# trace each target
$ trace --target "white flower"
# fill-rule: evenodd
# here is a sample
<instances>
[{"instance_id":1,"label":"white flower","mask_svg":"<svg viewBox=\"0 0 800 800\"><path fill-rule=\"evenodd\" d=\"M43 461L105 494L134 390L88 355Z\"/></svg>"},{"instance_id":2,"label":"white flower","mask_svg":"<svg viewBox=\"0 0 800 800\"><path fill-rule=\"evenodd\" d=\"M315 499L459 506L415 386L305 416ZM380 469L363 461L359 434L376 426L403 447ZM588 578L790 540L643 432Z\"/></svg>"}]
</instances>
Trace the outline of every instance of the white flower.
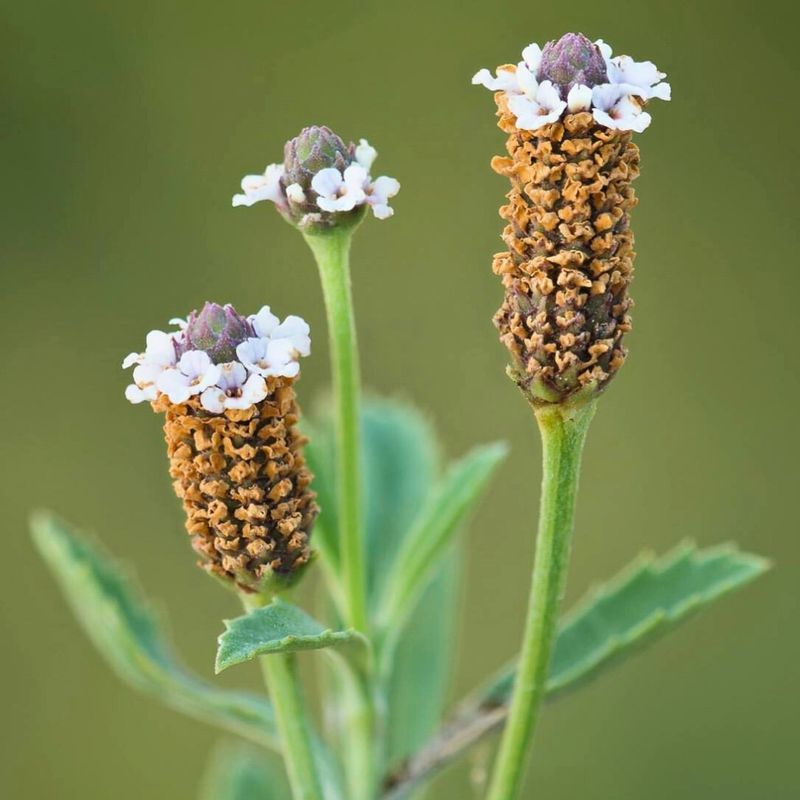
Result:
<instances>
[{"instance_id":1,"label":"white flower","mask_svg":"<svg viewBox=\"0 0 800 800\"><path fill-rule=\"evenodd\" d=\"M289 342L294 353L294 357L310 355L311 344L310 335L310 327L301 317L294 315L288 315L281 324L274 328L271 334L271 339L276 340L284 340Z\"/></svg>"},{"instance_id":2,"label":"white flower","mask_svg":"<svg viewBox=\"0 0 800 800\"><path fill-rule=\"evenodd\" d=\"M594 119L600 124L612 129L641 132L647 128L651 121L651 115L643 111L641 105L636 98L626 93L624 86L612 84L604 84L593 88Z\"/></svg>"},{"instance_id":3,"label":"white flower","mask_svg":"<svg viewBox=\"0 0 800 800\"><path fill-rule=\"evenodd\" d=\"M201 406L212 413L220 413L226 409L245 409L265 398L267 394L267 387L264 378L256 374L248 375L246 368L240 362L230 362L220 365L220 374L215 385L205 389L200 396Z\"/></svg>"},{"instance_id":4,"label":"white flower","mask_svg":"<svg viewBox=\"0 0 800 800\"><path fill-rule=\"evenodd\" d=\"M566 102L562 100L556 87L549 81L542 81L533 93L529 90L522 94L508 96L508 108L517 118L517 125L520 129L529 130L535 130L545 125L557 121L567 106Z\"/></svg>"},{"instance_id":5,"label":"white flower","mask_svg":"<svg viewBox=\"0 0 800 800\"><path fill-rule=\"evenodd\" d=\"M280 182L284 172L284 166L280 164L270 164L266 169L263 175L246 175L241 182L241 187L244 193L234 195L232 199L232 206L250 206L263 200L269 200L282 207L285 205L285 195Z\"/></svg>"},{"instance_id":6,"label":"white flower","mask_svg":"<svg viewBox=\"0 0 800 800\"><path fill-rule=\"evenodd\" d=\"M250 338L237 346L236 353L238 358L249 371L263 377L296 377L300 368L296 358L297 353L290 339Z\"/></svg>"},{"instance_id":7,"label":"white flower","mask_svg":"<svg viewBox=\"0 0 800 800\"><path fill-rule=\"evenodd\" d=\"M269 337L274 329L278 326L280 321L278 317L271 313L270 307L265 305L254 315L250 315L247 319L253 328L258 337Z\"/></svg>"},{"instance_id":8,"label":"white flower","mask_svg":"<svg viewBox=\"0 0 800 800\"><path fill-rule=\"evenodd\" d=\"M306 199L305 193L302 187L299 183L293 183L287 186L285 194L288 199L293 202L299 204L305 203Z\"/></svg>"},{"instance_id":9,"label":"white flower","mask_svg":"<svg viewBox=\"0 0 800 800\"><path fill-rule=\"evenodd\" d=\"M366 188L366 201L370 206L375 217L379 219L385 219L393 215L394 211L388 204L388 200L399 192L400 188L400 184L396 179L385 176L380 176L374 181L368 184Z\"/></svg>"},{"instance_id":10,"label":"white flower","mask_svg":"<svg viewBox=\"0 0 800 800\"><path fill-rule=\"evenodd\" d=\"M167 368L159 374L156 380L156 388L168 396L169 400L173 403L184 403L192 396L200 393L217 382L220 376L220 367L212 362L208 354L202 351L192 350L183 354L175 367Z\"/></svg>"},{"instance_id":11,"label":"white flower","mask_svg":"<svg viewBox=\"0 0 800 800\"><path fill-rule=\"evenodd\" d=\"M529 71L535 75L539 67L542 56L542 50L537 43L530 43L522 52L522 58L525 65Z\"/></svg>"},{"instance_id":12,"label":"white flower","mask_svg":"<svg viewBox=\"0 0 800 800\"><path fill-rule=\"evenodd\" d=\"M567 103L567 107L570 113L576 113L580 111L589 110L592 104L592 88L581 84L577 84L568 92Z\"/></svg>"},{"instance_id":13,"label":"white flower","mask_svg":"<svg viewBox=\"0 0 800 800\"><path fill-rule=\"evenodd\" d=\"M133 372L133 383L126 388L125 395L130 402L135 403L154 400L157 395L156 381L163 371L175 365L177 358L175 343L176 335L155 330L148 333L146 340L146 349L144 353L131 353L122 361L122 368L128 368L137 364Z\"/></svg>"},{"instance_id":14,"label":"white flower","mask_svg":"<svg viewBox=\"0 0 800 800\"><path fill-rule=\"evenodd\" d=\"M184 330L187 326L187 320L183 318L178 318L176 317L169 320L169 324L177 326L180 331Z\"/></svg>"},{"instance_id":15,"label":"white flower","mask_svg":"<svg viewBox=\"0 0 800 800\"><path fill-rule=\"evenodd\" d=\"M482 85L491 91L518 92L519 88L516 71L509 69L498 69L494 78L488 69L484 68L475 73L472 79L472 85Z\"/></svg>"},{"instance_id":16,"label":"white flower","mask_svg":"<svg viewBox=\"0 0 800 800\"><path fill-rule=\"evenodd\" d=\"M606 63L610 83L620 85L626 93L639 97L645 100L654 99L671 100L671 85L661 80L667 75L659 71L654 63L649 61L637 62L627 55L612 57L612 48L602 40L598 40L594 43L599 47Z\"/></svg>"},{"instance_id":17,"label":"white flower","mask_svg":"<svg viewBox=\"0 0 800 800\"><path fill-rule=\"evenodd\" d=\"M364 189L369 177L368 172L361 164L353 163L346 168L343 173L333 167L322 169L312 178L311 188L318 194L317 204L322 211L335 212L349 211L365 202L366 196Z\"/></svg>"}]
</instances>

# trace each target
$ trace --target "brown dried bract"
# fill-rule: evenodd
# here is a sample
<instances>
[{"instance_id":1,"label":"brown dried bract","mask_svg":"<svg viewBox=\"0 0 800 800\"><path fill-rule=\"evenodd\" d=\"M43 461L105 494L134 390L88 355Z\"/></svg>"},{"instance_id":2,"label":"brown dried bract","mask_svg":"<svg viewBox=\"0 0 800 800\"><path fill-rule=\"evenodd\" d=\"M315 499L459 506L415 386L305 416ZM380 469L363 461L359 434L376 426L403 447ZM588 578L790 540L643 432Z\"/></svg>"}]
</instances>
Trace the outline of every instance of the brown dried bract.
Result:
<instances>
[{"instance_id":1,"label":"brown dried bract","mask_svg":"<svg viewBox=\"0 0 800 800\"><path fill-rule=\"evenodd\" d=\"M509 223L501 235L509 250L494 257L493 271L501 277L506 294L494 320L503 342L512 354L514 377L532 402L559 402L584 388L600 392L625 360L626 352L621 340L630 327L628 288L633 275L633 235L629 227L629 212L637 202L631 183L639 173L639 152L629 132L614 131L597 124L589 112L575 113L535 131L519 130L506 106L504 93L497 93L499 127L509 135L507 142L508 157L494 157L492 169L509 178L513 186L499 214Z\"/></svg>"},{"instance_id":2,"label":"brown dried bract","mask_svg":"<svg viewBox=\"0 0 800 800\"><path fill-rule=\"evenodd\" d=\"M186 511L186 528L200 557L199 565L216 576L232 581L244 591L256 591L270 575L287 576L310 560L309 533L318 511L310 485L312 478L301 451L305 440L297 429L299 412L291 379L268 378L269 393L264 401L245 410L226 410L222 415L205 412L196 396L184 404L173 404L162 394L153 404L154 410L166 412L164 428L174 488Z\"/></svg>"}]
</instances>

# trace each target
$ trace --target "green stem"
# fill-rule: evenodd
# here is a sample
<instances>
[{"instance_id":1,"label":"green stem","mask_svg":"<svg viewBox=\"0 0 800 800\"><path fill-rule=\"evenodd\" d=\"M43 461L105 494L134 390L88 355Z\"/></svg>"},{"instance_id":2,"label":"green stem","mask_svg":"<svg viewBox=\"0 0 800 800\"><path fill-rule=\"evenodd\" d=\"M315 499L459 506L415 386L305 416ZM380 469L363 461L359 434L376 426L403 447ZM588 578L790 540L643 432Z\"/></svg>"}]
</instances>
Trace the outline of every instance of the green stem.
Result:
<instances>
[{"instance_id":1,"label":"green stem","mask_svg":"<svg viewBox=\"0 0 800 800\"><path fill-rule=\"evenodd\" d=\"M277 727L281 738L283 755L294 800L323 800L323 794L314 760L311 741L306 721L305 709L297 674L296 658L293 654L273 653L259 659L275 710Z\"/></svg>"},{"instance_id":2,"label":"green stem","mask_svg":"<svg viewBox=\"0 0 800 800\"><path fill-rule=\"evenodd\" d=\"M536 414L543 443L543 476L535 560L529 603L518 670L509 712L494 769L487 800L512 800L519 795L540 705L545 693L551 652L560 602L565 588L581 455L587 431L595 409L595 400L576 410L560 406L548 406L537 409Z\"/></svg>"},{"instance_id":3,"label":"green stem","mask_svg":"<svg viewBox=\"0 0 800 800\"><path fill-rule=\"evenodd\" d=\"M327 314L336 410L336 471L341 565L348 622L354 629L367 632L367 619L365 549L362 520L359 415L360 411L359 368L349 266L349 250L352 230L346 229L305 235L306 240L313 252L319 268Z\"/></svg>"},{"instance_id":4,"label":"green stem","mask_svg":"<svg viewBox=\"0 0 800 800\"><path fill-rule=\"evenodd\" d=\"M294 800L324 800L325 796L321 787L317 765L314 759L312 737L297 673L295 654L273 653L259 658L262 673L274 708L276 725L281 743L281 748ZM269 597L257 595L240 595L242 603L247 613L269 602Z\"/></svg>"}]
</instances>

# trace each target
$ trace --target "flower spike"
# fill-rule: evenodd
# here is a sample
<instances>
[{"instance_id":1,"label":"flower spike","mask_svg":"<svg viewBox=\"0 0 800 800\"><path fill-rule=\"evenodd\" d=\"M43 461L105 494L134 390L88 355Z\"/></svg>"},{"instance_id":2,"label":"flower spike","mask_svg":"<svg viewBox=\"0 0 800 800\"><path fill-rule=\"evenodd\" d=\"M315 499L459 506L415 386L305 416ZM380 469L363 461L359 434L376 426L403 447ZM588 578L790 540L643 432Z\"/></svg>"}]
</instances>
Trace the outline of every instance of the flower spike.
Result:
<instances>
[{"instance_id":1,"label":"flower spike","mask_svg":"<svg viewBox=\"0 0 800 800\"><path fill-rule=\"evenodd\" d=\"M601 40L593 43L581 34L570 33L542 48L530 44L517 66L501 66L493 78L487 69L479 71L472 80L495 91L500 127L508 136L506 157L495 157L491 166L511 181L512 189L500 213L508 223L502 235L508 249L494 257L493 270L502 280L505 299L494 320L511 358L510 373L532 405L583 401L605 388L627 357L622 337L631 329L628 289L633 273L634 250L628 215L637 202L631 183L639 174L639 150L631 140L632 132L642 132L652 119L643 106L652 98L670 99L669 85L661 81L665 76L649 62L635 62L625 55L613 59L611 49Z\"/></svg>"},{"instance_id":2,"label":"flower spike","mask_svg":"<svg viewBox=\"0 0 800 800\"><path fill-rule=\"evenodd\" d=\"M175 491L184 504L187 530L204 569L243 591L265 593L293 582L310 559L309 537L317 509L310 486L311 478L302 454L303 438L297 428L299 413L293 385L300 373L299 358L310 353L309 327L300 317L290 316L282 321L267 306L245 319L232 306L207 303L174 332L151 331L145 352L129 354L122 367L134 367L134 383L125 391L130 402L150 401L154 410L165 413L165 433Z\"/></svg>"}]
</instances>

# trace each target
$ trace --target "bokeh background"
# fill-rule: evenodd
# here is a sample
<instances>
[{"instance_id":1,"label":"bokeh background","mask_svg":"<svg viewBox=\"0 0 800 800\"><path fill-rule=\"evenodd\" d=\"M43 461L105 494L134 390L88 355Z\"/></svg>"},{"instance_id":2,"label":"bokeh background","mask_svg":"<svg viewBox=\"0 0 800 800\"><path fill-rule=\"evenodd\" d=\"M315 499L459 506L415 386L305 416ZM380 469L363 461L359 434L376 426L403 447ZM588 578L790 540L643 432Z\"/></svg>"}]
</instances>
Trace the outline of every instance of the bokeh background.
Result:
<instances>
[{"instance_id":1,"label":"bokeh background","mask_svg":"<svg viewBox=\"0 0 800 800\"><path fill-rule=\"evenodd\" d=\"M528 795L560 800L786 799L800 796L797 756L798 561L797 476L798 119L797 9L777 0L734 5L722 0L600 3L379 2L207 2L4 0L0 6L2 349L0 504L4 511L0 681L4 721L0 795L9 798L192 798L217 733L136 696L117 682L79 631L30 545L25 522L30 509L44 504L97 535L135 568L143 584L165 607L187 663L209 676L221 617L237 613L232 600L195 568L167 475L158 417L124 401L120 358L143 341L144 332L210 299L304 315L316 332L316 356L304 364L301 397L308 407L328 384L323 307L313 264L300 239L268 206L231 210L240 177L280 158L282 143L307 123L327 123L348 138L367 136L380 150L379 169L403 182L392 221L366 224L356 240L354 273L365 377L374 390L414 400L436 417L447 452L458 455L476 441L506 437L514 448L472 528L455 689L464 692L515 650L525 600L539 477L537 434L524 404L503 374L504 355L489 320L501 297L489 265L502 227L497 212L507 186L487 165L503 145L489 93L468 83L476 68L515 60L522 46L575 28L668 70L676 99L653 106L653 127L639 138L644 163L634 221L638 247L635 323L629 362L602 402L586 451L570 599L647 547L662 552L686 536L707 544L732 539L775 560L775 571L569 699L546 709ZM438 782L434 797L456 800L467 796L464 764ZM477 535L503 552L503 568L487 570ZM257 686L256 672L243 667L222 682Z\"/></svg>"}]
</instances>

